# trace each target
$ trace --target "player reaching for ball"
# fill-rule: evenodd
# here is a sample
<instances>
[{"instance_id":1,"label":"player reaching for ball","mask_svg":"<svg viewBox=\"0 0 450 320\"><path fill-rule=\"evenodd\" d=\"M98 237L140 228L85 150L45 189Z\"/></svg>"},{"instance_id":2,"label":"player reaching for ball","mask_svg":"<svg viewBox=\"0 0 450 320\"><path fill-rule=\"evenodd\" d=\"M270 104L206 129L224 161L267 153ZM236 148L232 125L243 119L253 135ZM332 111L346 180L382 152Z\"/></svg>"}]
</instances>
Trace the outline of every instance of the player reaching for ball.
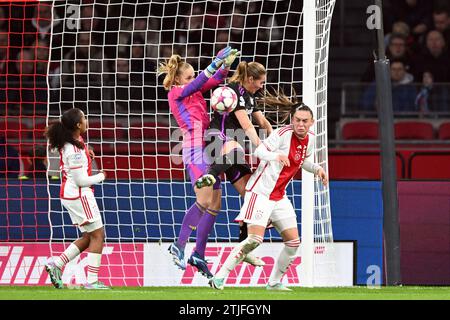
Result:
<instances>
[{"instance_id":1,"label":"player reaching for ball","mask_svg":"<svg viewBox=\"0 0 450 320\"><path fill-rule=\"evenodd\" d=\"M203 96L204 93L218 86L226 78L230 66L239 54L237 50L227 47L218 52L217 56L209 66L196 77L194 75L194 69L190 64L182 60L179 55L172 55L168 61L160 66L160 72L166 74L163 84L165 89L169 91L168 96L170 111L174 116L183 134L183 143L182 152L183 160L196 194L196 202L186 211L177 240L169 246L169 250L175 264L182 270L186 269L186 264L184 260L184 254L185 246L193 230L197 230L196 239L196 250L189 260L190 264L194 266L206 277L212 277L205 260L204 254L209 233L211 229L210 220L218 214L221 204L221 185L219 180L215 181L210 188L197 188L194 183L206 172L208 166L207 159L204 155L204 133L209 124L209 116L206 102Z\"/></svg>"},{"instance_id":2,"label":"player reaching for ball","mask_svg":"<svg viewBox=\"0 0 450 320\"><path fill-rule=\"evenodd\" d=\"M273 268L266 288L270 290L291 291L280 281L294 259L300 242L295 211L285 192L287 185L296 174L300 168L319 176L325 186L328 182L327 174L322 167L312 162L312 149L314 142L314 136L309 130L314 123L313 114L310 108L302 103L290 100L283 93L277 96L269 95L264 98L265 107L276 107L287 115L283 119L291 118L290 125L277 129L259 145L254 154L261 160L257 170L253 173L246 186L245 201L236 220L248 223L248 236L235 247L219 271L209 282L210 286L216 289L222 290L227 276L245 257L262 243L269 218L273 225L280 234L284 242L284 246Z\"/></svg>"},{"instance_id":3,"label":"player reaching for ball","mask_svg":"<svg viewBox=\"0 0 450 320\"><path fill-rule=\"evenodd\" d=\"M252 173L251 169L245 159L245 148L237 141L239 137L239 131L243 132L255 146L259 146L261 141L253 124L252 120L269 135L272 133L272 126L258 107L255 100L255 94L262 89L266 80L266 70L263 65L257 62L252 62L248 63L243 60L238 66L234 74L229 81L228 87L234 90L237 96L237 106L230 112L215 112L212 119L205 139L207 145L206 149L208 154L212 159L212 164L207 173L198 180L196 184L199 189L213 184L220 176L224 171L227 178L242 197L243 199L245 195L245 187ZM265 264L262 260L252 255L248 255L243 260L255 266L261 266ZM247 229L245 223L241 223L239 239L241 241L247 237ZM251 119L248 117L251 113Z\"/></svg>"}]
</instances>

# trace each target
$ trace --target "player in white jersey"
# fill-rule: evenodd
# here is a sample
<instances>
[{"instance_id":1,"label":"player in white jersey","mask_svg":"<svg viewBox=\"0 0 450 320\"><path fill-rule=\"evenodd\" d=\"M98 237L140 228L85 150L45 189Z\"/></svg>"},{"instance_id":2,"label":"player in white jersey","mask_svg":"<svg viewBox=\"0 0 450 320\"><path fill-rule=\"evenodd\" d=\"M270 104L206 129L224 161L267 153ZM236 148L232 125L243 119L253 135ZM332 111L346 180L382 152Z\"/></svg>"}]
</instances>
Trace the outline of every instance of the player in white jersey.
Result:
<instances>
[{"instance_id":1,"label":"player in white jersey","mask_svg":"<svg viewBox=\"0 0 450 320\"><path fill-rule=\"evenodd\" d=\"M261 161L257 169L252 175L247 184L244 204L236 220L246 222L248 226L248 237L234 248L221 268L209 282L210 286L216 289L222 290L228 274L244 259L246 254L252 251L262 243L267 224L270 218L272 224L281 235L285 245L274 266L266 288L272 290L291 291L281 283L281 279L294 259L300 242L295 211L290 201L285 194L286 187L296 174L300 167L320 177L325 186L328 182L327 174L322 167L312 162L312 148L314 141L314 136L309 130L314 123L312 110L304 104L292 102L283 95L276 97L269 95L266 99L266 105L288 107L290 111L291 124L276 130L255 150L255 154Z\"/></svg>"},{"instance_id":2,"label":"player in white jersey","mask_svg":"<svg viewBox=\"0 0 450 320\"><path fill-rule=\"evenodd\" d=\"M87 256L88 264L87 282L83 287L87 289L111 289L98 280L98 274L100 267L105 234L100 212L95 199L92 185L99 183L106 179L106 174L102 172L92 176L92 162L95 154L84 143L82 136L87 130L87 122L84 114L80 109L72 108L63 113L61 120L50 125L46 131L46 136L52 149L57 149L60 154L60 167L62 174L62 181L60 195L62 204L68 211L72 221L82 232L82 237L75 241L58 257L52 262L48 263L45 267L54 286L59 289L64 287L61 278L63 267L69 262L74 259L87 248L89 252Z\"/></svg>"}]
</instances>

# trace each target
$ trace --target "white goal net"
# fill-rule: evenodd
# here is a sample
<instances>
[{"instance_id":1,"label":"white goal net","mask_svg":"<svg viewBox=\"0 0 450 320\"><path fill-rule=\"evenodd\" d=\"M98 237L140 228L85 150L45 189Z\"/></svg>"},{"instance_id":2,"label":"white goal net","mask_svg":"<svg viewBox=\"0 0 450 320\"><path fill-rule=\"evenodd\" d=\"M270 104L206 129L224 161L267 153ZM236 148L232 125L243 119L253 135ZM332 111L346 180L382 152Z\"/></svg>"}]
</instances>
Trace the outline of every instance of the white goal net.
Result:
<instances>
[{"instance_id":1,"label":"white goal net","mask_svg":"<svg viewBox=\"0 0 450 320\"><path fill-rule=\"evenodd\" d=\"M316 160L327 169L327 79L329 39L334 0L226 1L167 1L149 0L135 1L95 0L90 2L69 0L54 2L51 53L49 68L49 94L48 123L58 118L67 108L78 107L84 111L88 118L87 145L95 150L97 166L108 172L108 180L94 188L106 231L106 244L99 276L101 281L115 286L148 285L204 285L206 280L189 268L184 272L174 267L166 249L178 234L185 211L195 202L195 195L181 160L180 136L175 120L170 114L166 92L157 73L157 66L175 52L186 59L196 71L205 69L218 50L228 45L241 51L241 60L261 62L267 69L266 87L291 92L291 86L314 110L316 119L315 132L317 137ZM328 188L323 188L313 179L309 187L295 179L287 189L296 209L301 230L303 197L309 197L313 224L309 227L313 235L310 246L317 265L331 262L323 258L323 247L333 242ZM212 273L216 272L231 250L230 243L238 240L239 229L234 220L243 201L228 182L223 182L222 208L210 237L206 254ZM54 256L80 235L59 202L59 181L49 181L51 240ZM280 237L274 230L269 230L265 239L269 244L255 253L266 258L267 266L259 269L244 265L230 275L229 283L237 285L265 285L281 246ZM284 279L291 285L302 285L300 266L305 260L296 259ZM62 278L66 282L83 280L83 255ZM314 25L304 25L304 3L313 6ZM186 249L187 257L195 236L195 231ZM314 36L306 41L304 33ZM55 154L49 161L59 161ZM304 68L305 60L312 64ZM304 50L310 50L308 58ZM304 247L298 253L306 252Z\"/></svg>"}]
</instances>

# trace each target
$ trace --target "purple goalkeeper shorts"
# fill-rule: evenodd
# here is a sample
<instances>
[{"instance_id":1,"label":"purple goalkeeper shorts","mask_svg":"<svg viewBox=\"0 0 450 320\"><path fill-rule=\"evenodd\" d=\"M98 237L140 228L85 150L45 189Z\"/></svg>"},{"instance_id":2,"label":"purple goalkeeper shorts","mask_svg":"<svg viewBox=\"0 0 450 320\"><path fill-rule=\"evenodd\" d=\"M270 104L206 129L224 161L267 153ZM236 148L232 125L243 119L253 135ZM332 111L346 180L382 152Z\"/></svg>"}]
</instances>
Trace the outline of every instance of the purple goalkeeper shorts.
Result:
<instances>
[{"instance_id":1,"label":"purple goalkeeper shorts","mask_svg":"<svg viewBox=\"0 0 450 320\"><path fill-rule=\"evenodd\" d=\"M182 149L182 153L183 161L186 167L186 169L189 174L191 183L194 188L196 182L202 175L206 174L209 166L209 162L208 157L206 157L204 153L204 148L201 146L197 146L199 147L185 148ZM216 182L213 187L214 191L215 190L221 189L221 179L216 177Z\"/></svg>"}]
</instances>

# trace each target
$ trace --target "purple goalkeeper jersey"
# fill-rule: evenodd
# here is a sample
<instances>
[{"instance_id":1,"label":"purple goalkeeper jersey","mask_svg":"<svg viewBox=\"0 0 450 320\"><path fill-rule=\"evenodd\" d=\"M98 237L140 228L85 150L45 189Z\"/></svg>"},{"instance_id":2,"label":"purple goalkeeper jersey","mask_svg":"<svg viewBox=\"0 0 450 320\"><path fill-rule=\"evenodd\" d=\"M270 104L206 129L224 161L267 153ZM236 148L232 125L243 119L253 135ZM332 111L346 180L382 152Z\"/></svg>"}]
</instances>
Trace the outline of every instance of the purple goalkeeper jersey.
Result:
<instances>
[{"instance_id":1,"label":"purple goalkeeper jersey","mask_svg":"<svg viewBox=\"0 0 450 320\"><path fill-rule=\"evenodd\" d=\"M194 80L187 85L179 86L173 86L168 94L170 110L177 122L183 134L183 148L189 148L204 145L204 132L209 125L210 120L206 103L203 93L216 87L226 78L229 69L220 68L210 79L203 72Z\"/></svg>"}]
</instances>

